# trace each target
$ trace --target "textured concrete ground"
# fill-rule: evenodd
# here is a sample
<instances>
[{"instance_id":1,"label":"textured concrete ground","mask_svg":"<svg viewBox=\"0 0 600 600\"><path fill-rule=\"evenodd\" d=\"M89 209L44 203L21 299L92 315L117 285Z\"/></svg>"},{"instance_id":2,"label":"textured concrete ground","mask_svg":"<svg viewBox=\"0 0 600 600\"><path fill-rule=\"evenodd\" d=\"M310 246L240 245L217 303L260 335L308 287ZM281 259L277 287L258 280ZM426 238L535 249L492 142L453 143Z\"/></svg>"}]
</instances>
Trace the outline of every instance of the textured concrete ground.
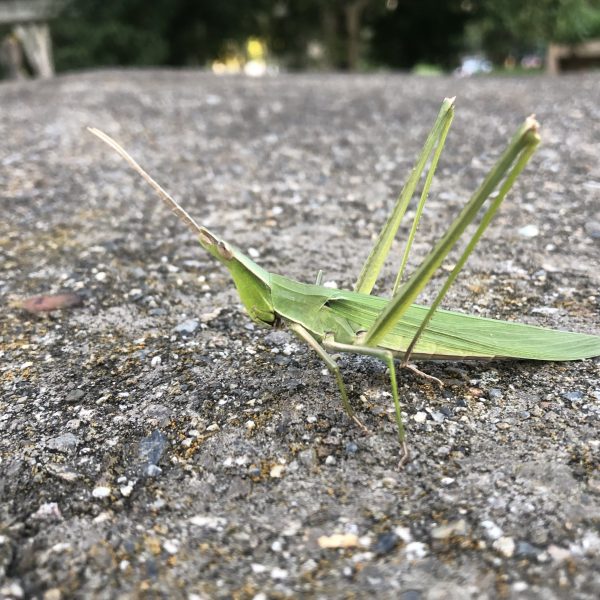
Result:
<instances>
[{"instance_id":1,"label":"textured concrete ground","mask_svg":"<svg viewBox=\"0 0 600 600\"><path fill-rule=\"evenodd\" d=\"M284 332L259 330L244 314L227 275L128 168L84 128L95 124L116 137L202 222L246 250L268 269L311 282L320 267L337 286L350 287L407 173L444 96L457 96L457 113L410 265L418 264L526 115L537 113L544 142L444 305L482 315L600 334L600 76L464 79L395 76L285 76L269 79L220 78L188 72L85 72L44 82L0 84L0 390L0 597L5 598L357 598L400 598L404 600L523 598L597 598L600 594L599 360L560 364L513 362L423 364L424 369L445 381L443 390L404 372L399 379L414 460L400 472L396 468L398 449L386 371L377 361L353 357L341 359L355 409L373 433L366 438L344 415L334 381L316 357ZM18 308L19 299L62 291L79 293L83 305L47 314L30 314ZM384 295L394 279L391 265L377 290ZM439 277L422 299L430 302Z\"/></svg>"}]
</instances>

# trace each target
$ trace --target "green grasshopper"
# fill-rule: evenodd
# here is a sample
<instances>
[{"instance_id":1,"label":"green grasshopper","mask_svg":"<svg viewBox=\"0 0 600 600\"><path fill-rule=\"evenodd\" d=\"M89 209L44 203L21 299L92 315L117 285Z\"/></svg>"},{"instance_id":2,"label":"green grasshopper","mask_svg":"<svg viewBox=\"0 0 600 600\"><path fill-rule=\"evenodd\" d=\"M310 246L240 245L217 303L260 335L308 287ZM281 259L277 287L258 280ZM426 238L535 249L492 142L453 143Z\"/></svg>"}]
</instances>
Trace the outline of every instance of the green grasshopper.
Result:
<instances>
[{"instance_id":1,"label":"green grasshopper","mask_svg":"<svg viewBox=\"0 0 600 600\"><path fill-rule=\"evenodd\" d=\"M411 276L402 283L402 276L437 164L454 115L454 98L444 101L415 166L361 271L353 292L323 287L321 271L315 284L306 284L265 270L240 250L199 224L114 140L97 129L89 129L120 154L158 193L175 214L197 234L202 247L229 270L245 309L255 322L270 327L285 326L316 352L336 379L345 411L360 428L367 430L352 409L340 370L333 354L352 353L378 358L388 366L401 452L401 466L409 457L396 378L395 359L400 359L401 366L441 383L436 379L419 371L409 360L525 359L552 361L578 360L600 355L600 336L573 333L478 317L439 309L439 305L513 184L539 144L538 123L530 116L518 130L495 165L445 233ZM391 298L377 297L371 293L410 201L428 163L429 165ZM484 212L475 232L431 306L425 307L413 303L490 196L491 200Z\"/></svg>"}]
</instances>

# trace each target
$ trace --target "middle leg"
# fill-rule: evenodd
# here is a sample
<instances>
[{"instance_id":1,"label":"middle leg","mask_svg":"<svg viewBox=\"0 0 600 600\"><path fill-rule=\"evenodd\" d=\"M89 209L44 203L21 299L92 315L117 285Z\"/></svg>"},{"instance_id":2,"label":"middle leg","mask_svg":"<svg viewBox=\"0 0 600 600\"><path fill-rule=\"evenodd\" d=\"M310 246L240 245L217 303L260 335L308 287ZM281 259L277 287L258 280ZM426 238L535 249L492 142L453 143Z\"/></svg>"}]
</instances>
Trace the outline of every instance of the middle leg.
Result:
<instances>
[{"instance_id":1,"label":"middle leg","mask_svg":"<svg viewBox=\"0 0 600 600\"><path fill-rule=\"evenodd\" d=\"M405 431L402 419L402 413L397 385L397 381L393 354L388 350L361 345L345 344L336 342L331 334L325 336L322 343L324 348L331 351L349 353L370 356L380 359L387 365L390 375L390 381L395 409L395 415L398 431L398 439L402 449L399 466L402 466L409 458L409 454L408 447L405 440Z\"/></svg>"}]
</instances>

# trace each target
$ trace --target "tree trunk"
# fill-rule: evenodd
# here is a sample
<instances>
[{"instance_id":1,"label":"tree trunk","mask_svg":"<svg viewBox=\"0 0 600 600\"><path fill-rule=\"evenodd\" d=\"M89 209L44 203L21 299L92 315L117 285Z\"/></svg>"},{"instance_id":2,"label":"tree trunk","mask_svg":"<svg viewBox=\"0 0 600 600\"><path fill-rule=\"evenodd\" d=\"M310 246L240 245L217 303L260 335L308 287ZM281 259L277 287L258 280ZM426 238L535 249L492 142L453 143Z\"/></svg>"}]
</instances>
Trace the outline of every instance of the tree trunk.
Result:
<instances>
[{"instance_id":1,"label":"tree trunk","mask_svg":"<svg viewBox=\"0 0 600 600\"><path fill-rule=\"evenodd\" d=\"M361 16L369 1L370 0L355 0L344 7L344 11L347 37L346 44L346 65L348 69L353 71L357 69L360 56L361 46L360 33L361 35Z\"/></svg>"}]
</instances>

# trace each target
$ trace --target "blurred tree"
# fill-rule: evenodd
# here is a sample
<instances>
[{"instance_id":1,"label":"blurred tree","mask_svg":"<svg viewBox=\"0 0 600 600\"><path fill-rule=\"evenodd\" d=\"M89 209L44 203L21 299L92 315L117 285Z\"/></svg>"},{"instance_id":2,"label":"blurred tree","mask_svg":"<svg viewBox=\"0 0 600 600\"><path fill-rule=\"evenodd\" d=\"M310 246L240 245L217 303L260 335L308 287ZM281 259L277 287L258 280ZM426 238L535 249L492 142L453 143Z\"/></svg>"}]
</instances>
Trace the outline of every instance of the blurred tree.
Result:
<instances>
[{"instance_id":1,"label":"blurred tree","mask_svg":"<svg viewBox=\"0 0 600 600\"><path fill-rule=\"evenodd\" d=\"M235 49L243 48L248 37L256 37L266 41L271 55L288 68L356 69L370 65L409 69L419 63L429 63L448 68L456 64L459 54L470 44L472 50L484 49L499 63L508 55L543 46L549 41L577 41L600 33L600 0L414 0L240 0L71 0L60 18L52 24L56 65L59 70L111 65L205 65Z\"/></svg>"},{"instance_id":2,"label":"blurred tree","mask_svg":"<svg viewBox=\"0 0 600 600\"><path fill-rule=\"evenodd\" d=\"M140 65L163 64L168 57L169 49L166 37L166 24L170 20L177 5L177 0L156 0L150 3L143 0L76 0L69 3L59 18L52 25L52 32L55 44L55 62L58 70L83 68L92 66L115 65Z\"/></svg>"},{"instance_id":3,"label":"blurred tree","mask_svg":"<svg viewBox=\"0 0 600 600\"><path fill-rule=\"evenodd\" d=\"M375 63L400 68L412 68L418 63L429 63L447 68L454 66L458 61L458 56L464 47L464 29L472 14L465 7L465 0L447 0L443 3L436 0L387 0L387 10L376 18L372 25L372 38L370 48L370 57Z\"/></svg>"},{"instance_id":4,"label":"blurred tree","mask_svg":"<svg viewBox=\"0 0 600 600\"><path fill-rule=\"evenodd\" d=\"M536 49L543 49L549 42L574 43L594 37L600 37L600 0L469 0L468 5L474 17L469 32L471 45L483 47L494 62L501 63L509 56L514 56Z\"/></svg>"},{"instance_id":5,"label":"blurred tree","mask_svg":"<svg viewBox=\"0 0 600 600\"><path fill-rule=\"evenodd\" d=\"M56 49L55 56L57 68L61 70L102 65L175 65L204 64L216 58L232 42L242 43L248 37L264 30L272 0L229 0L222 2L202 0L104 0L72 0L52 27Z\"/></svg>"},{"instance_id":6,"label":"blurred tree","mask_svg":"<svg viewBox=\"0 0 600 600\"><path fill-rule=\"evenodd\" d=\"M177 65L204 64L222 56L233 45L239 48L243 47L246 40L251 37L263 37L267 35L270 16L272 10L273 0L228 0L224 1L196 0L178 0L178 9L168 25L167 38L170 43L170 50L168 64Z\"/></svg>"},{"instance_id":7,"label":"blurred tree","mask_svg":"<svg viewBox=\"0 0 600 600\"><path fill-rule=\"evenodd\" d=\"M274 2L269 29L271 45L275 53L283 57L286 62L293 67L300 68L308 65L331 69L354 70L358 68L365 53L364 42L368 24L374 16L385 11L386 0L280 0Z\"/></svg>"}]
</instances>

